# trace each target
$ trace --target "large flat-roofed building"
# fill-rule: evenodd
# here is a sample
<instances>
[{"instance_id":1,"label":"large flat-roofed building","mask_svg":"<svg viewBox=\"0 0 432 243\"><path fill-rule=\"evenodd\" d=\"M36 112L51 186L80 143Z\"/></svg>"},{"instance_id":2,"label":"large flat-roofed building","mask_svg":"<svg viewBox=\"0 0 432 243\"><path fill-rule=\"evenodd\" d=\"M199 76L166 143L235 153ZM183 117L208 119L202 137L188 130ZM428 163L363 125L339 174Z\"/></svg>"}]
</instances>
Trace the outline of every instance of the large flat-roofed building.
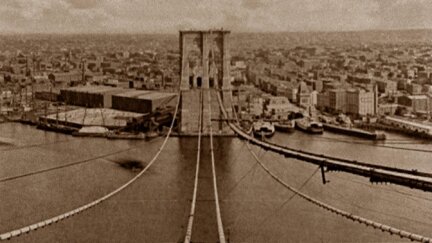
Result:
<instances>
[{"instance_id":1,"label":"large flat-roofed building","mask_svg":"<svg viewBox=\"0 0 432 243\"><path fill-rule=\"evenodd\" d=\"M346 91L343 89L333 89L328 91L328 95L329 99L328 102L329 108L331 111L336 113L341 112L345 112L346 108Z\"/></svg>"},{"instance_id":2,"label":"large flat-roofed building","mask_svg":"<svg viewBox=\"0 0 432 243\"><path fill-rule=\"evenodd\" d=\"M151 106L151 111L154 112L157 108L165 106L169 106L174 107L176 106L177 98L176 100L177 95L176 93L156 92L151 92L139 97L141 99L147 100Z\"/></svg>"},{"instance_id":3,"label":"large flat-roofed building","mask_svg":"<svg viewBox=\"0 0 432 243\"><path fill-rule=\"evenodd\" d=\"M346 91L346 108L345 112L349 113L350 114L362 116L371 115L375 115L375 101L376 101L374 92L368 92L364 90L356 89L351 89Z\"/></svg>"},{"instance_id":4,"label":"large flat-roofed building","mask_svg":"<svg viewBox=\"0 0 432 243\"><path fill-rule=\"evenodd\" d=\"M134 112L143 113L150 113L155 111L158 107L169 106L175 106L176 101L175 96L176 98L176 93L171 93L157 92L141 90L135 90L127 92L120 93L113 95L113 104L112 108L115 109Z\"/></svg>"},{"instance_id":5,"label":"large flat-roofed building","mask_svg":"<svg viewBox=\"0 0 432 243\"><path fill-rule=\"evenodd\" d=\"M134 111L142 113L149 113L151 109L147 108L146 109L147 103L145 100L139 99L138 97L142 96L150 92L151 91L141 90L129 90L129 91L117 94L113 96L113 104L112 108L114 109L130 111Z\"/></svg>"},{"instance_id":6,"label":"large flat-roofed building","mask_svg":"<svg viewBox=\"0 0 432 243\"><path fill-rule=\"evenodd\" d=\"M381 93L391 94L396 93L397 93L397 82L389 80L385 80L381 79L380 80L376 80L376 83L378 87L378 91Z\"/></svg>"},{"instance_id":7,"label":"large flat-roofed building","mask_svg":"<svg viewBox=\"0 0 432 243\"><path fill-rule=\"evenodd\" d=\"M413 112L426 112L430 109L428 109L429 104L428 103L429 101L427 96L425 95L406 95L398 98L398 104L403 106L407 108Z\"/></svg>"},{"instance_id":8,"label":"large flat-roofed building","mask_svg":"<svg viewBox=\"0 0 432 243\"><path fill-rule=\"evenodd\" d=\"M81 106L93 108L98 108L102 107L107 108L112 108L112 97L114 94L121 93L127 91L127 89L105 86L80 86L78 87L73 87L61 90L60 95L65 103L71 105Z\"/></svg>"},{"instance_id":9,"label":"large flat-roofed building","mask_svg":"<svg viewBox=\"0 0 432 243\"><path fill-rule=\"evenodd\" d=\"M156 92L154 91L129 89L105 86L82 86L78 87L73 87L65 89L62 89L60 95L62 100L69 105L81 106L91 108L111 108L119 110L140 113L150 113L155 111L158 107L175 106L176 104L175 93Z\"/></svg>"}]
</instances>

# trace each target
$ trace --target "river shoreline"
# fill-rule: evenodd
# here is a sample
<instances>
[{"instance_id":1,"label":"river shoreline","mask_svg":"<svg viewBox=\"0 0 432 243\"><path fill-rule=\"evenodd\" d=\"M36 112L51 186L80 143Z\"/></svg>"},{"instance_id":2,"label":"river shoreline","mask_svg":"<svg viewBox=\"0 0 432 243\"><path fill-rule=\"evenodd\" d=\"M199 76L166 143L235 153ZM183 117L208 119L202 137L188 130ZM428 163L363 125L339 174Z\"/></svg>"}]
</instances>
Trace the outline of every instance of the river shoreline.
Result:
<instances>
[{"instance_id":1,"label":"river shoreline","mask_svg":"<svg viewBox=\"0 0 432 243\"><path fill-rule=\"evenodd\" d=\"M90 162L5 182L0 184L0 216L4 223L0 227L0 233L54 216L87 203L113 190L134 176L133 172L125 169L110 161L137 160L147 163L159 149L161 141L119 140L74 137L36 129L32 126L15 123L2 123L0 127L1 136L14 141L16 145L12 147L0 144L0 179L84 160ZM399 237L390 235L329 213L297 197L285 203L293 194L281 187L255 163L244 142L236 138L214 137L214 147L222 216L230 241L237 242L247 241L294 242L332 242L399 241ZM56 224L27 235L20 236L19 240L31 242L78 241L129 242L139 238L151 242L175 242L184 235L184 226L187 222L196 161L196 138L172 137L160 157L141 178L120 194L94 208ZM252 146L263 162L286 183L313 197L349 212L419 234L430 236L430 226L427 220L431 216L432 194L388 184L376 185L361 177L342 173L327 173L326 177L330 182L324 185L316 167L298 160L281 156ZM318 137L299 132L289 133L276 133L270 140L275 143L297 149L390 166L395 166L422 171L431 171L430 154L381 147L368 140L330 133ZM202 240L213 241L215 221L209 215L214 215L214 202L207 200L212 194L209 138L204 137L202 141L202 162L197 209L197 227L195 231ZM400 143L399 147L432 149L432 144L418 144L424 140L388 133L388 141L379 143Z\"/></svg>"}]
</instances>

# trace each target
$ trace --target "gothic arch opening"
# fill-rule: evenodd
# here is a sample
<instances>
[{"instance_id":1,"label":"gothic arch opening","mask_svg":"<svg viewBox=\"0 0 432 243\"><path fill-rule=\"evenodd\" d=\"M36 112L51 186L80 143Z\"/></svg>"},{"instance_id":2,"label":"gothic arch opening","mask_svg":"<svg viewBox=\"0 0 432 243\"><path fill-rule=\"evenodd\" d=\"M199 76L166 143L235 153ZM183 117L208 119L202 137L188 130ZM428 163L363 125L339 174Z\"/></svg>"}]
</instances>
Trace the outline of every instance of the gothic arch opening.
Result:
<instances>
[{"instance_id":1,"label":"gothic arch opening","mask_svg":"<svg viewBox=\"0 0 432 243\"><path fill-rule=\"evenodd\" d=\"M197 87L200 88L202 87L202 77L197 77Z\"/></svg>"}]
</instances>

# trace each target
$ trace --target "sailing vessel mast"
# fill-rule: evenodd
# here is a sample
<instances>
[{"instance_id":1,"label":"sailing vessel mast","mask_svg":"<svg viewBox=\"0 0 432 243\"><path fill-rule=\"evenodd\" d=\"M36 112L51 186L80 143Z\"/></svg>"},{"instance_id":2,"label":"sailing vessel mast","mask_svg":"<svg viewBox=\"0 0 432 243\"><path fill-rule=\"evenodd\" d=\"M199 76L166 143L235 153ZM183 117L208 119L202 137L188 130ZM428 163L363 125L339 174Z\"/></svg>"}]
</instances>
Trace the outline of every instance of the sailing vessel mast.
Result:
<instances>
[{"instance_id":1,"label":"sailing vessel mast","mask_svg":"<svg viewBox=\"0 0 432 243\"><path fill-rule=\"evenodd\" d=\"M431 118L431 116L430 112L431 114L430 105L430 99L427 95L427 101L426 99L427 103L426 101L427 107L427 120L428 122Z\"/></svg>"}]
</instances>

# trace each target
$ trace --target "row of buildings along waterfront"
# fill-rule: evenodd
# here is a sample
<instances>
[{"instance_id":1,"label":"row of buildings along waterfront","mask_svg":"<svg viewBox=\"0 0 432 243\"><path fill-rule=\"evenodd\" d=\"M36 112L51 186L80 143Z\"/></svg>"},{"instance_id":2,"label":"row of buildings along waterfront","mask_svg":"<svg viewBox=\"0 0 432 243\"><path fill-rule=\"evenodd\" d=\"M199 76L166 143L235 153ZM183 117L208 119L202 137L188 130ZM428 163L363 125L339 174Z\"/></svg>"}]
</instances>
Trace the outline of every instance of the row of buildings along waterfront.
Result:
<instances>
[{"instance_id":1,"label":"row of buildings along waterfront","mask_svg":"<svg viewBox=\"0 0 432 243\"><path fill-rule=\"evenodd\" d=\"M323 111L334 113L346 113L357 117L368 116L375 116L378 112L378 92L377 88L370 90L360 87L341 87L327 86L319 81L306 83L305 81L297 82L291 82L269 78L270 77L261 76L256 78L254 84L262 90L275 96L286 97L288 101L303 108L315 107Z\"/></svg>"},{"instance_id":2,"label":"row of buildings along waterfront","mask_svg":"<svg viewBox=\"0 0 432 243\"><path fill-rule=\"evenodd\" d=\"M310 47L299 46L288 49L270 49L257 51L254 58L250 59L247 74L248 80L255 86L262 90L275 96L285 97L292 103L304 108L313 107L329 113L345 113L357 118L371 116L396 115L426 118L432 109L432 66L428 64L430 60L425 57L432 55L432 50L408 45L389 46L381 45L374 46L356 45L337 47L330 44L319 47L311 45Z\"/></svg>"}]
</instances>

